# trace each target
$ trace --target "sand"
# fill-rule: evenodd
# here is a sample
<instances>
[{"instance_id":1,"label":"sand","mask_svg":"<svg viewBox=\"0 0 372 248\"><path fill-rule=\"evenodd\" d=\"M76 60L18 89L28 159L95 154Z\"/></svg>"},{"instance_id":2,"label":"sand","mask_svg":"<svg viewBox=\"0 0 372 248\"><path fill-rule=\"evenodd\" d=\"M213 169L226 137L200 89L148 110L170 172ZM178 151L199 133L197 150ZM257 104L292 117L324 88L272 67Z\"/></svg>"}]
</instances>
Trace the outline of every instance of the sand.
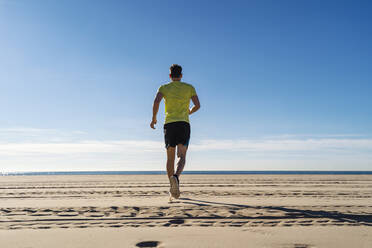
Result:
<instances>
[{"instance_id":1,"label":"sand","mask_svg":"<svg viewBox=\"0 0 372 248\"><path fill-rule=\"evenodd\" d=\"M182 175L181 180L181 198L172 202L168 201L168 182L165 175L92 175L88 176L73 175L69 176L0 176L0 248L63 247L106 247L276 247L280 248L351 247L372 247L372 175Z\"/></svg>"}]
</instances>

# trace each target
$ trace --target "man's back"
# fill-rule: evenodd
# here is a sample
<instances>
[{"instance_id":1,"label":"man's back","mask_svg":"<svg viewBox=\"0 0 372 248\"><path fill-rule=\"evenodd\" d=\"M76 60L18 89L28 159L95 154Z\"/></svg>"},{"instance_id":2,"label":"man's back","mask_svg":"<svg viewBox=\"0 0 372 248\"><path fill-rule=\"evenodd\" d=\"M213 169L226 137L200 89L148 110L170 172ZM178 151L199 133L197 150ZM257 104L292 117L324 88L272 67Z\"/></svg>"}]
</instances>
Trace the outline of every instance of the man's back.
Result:
<instances>
[{"instance_id":1,"label":"man's back","mask_svg":"<svg viewBox=\"0 0 372 248\"><path fill-rule=\"evenodd\" d=\"M177 81L173 81L163 85L159 88L159 92L163 95L165 102L165 124L172 122L182 121L189 122L189 107L191 98L196 95L195 88L191 85L183 82Z\"/></svg>"}]
</instances>

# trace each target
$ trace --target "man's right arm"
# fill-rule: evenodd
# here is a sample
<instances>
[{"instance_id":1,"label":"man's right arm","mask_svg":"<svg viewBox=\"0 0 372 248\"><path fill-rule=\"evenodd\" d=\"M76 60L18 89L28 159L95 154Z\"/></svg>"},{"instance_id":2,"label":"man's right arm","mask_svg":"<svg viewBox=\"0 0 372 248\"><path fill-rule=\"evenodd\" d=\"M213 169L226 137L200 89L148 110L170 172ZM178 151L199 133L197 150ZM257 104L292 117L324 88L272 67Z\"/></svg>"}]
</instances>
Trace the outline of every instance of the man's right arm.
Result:
<instances>
[{"instance_id":1,"label":"man's right arm","mask_svg":"<svg viewBox=\"0 0 372 248\"><path fill-rule=\"evenodd\" d=\"M159 92L158 92L154 100L153 107L153 113L152 120L150 126L151 128L155 129L155 125L157 122L157 115L159 108L160 103L163 97L163 94Z\"/></svg>"},{"instance_id":2,"label":"man's right arm","mask_svg":"<svg viewBox=\"0 0 372 248\"><path fill-rule=\"evenodd\" d=\"M191 97L191 99L194 105L189 111L189 113L190 115L200 109L200 103L197 95L195 95Z\"/></svg>"}]
</instances>

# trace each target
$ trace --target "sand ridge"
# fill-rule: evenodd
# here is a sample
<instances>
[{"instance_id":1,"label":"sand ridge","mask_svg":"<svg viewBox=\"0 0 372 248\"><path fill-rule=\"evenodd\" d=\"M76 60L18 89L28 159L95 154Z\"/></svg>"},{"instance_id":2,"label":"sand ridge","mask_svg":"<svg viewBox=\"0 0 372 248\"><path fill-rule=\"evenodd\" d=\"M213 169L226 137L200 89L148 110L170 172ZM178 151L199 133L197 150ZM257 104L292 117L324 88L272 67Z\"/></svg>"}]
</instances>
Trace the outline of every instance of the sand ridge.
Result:
<instances>
[{"instance_id":1,"label":"sand ridge","mask_svg":"<svg viewBox=\"0 0 372 248\"><path fill-rule=\"evenodd\" d=\"M104 208L100 207L40 208L6 208L0 209L1 216L0 229L10 229L37 228L41 229L58 228L119 227L170 227L185 226L246 227L269 226L372 226L372 206L309 206L300 208L295 206L255 207L233 204L229 205L222 203L217 206L218 202L203 201L186 198L181 198L176 202L191 205L187 206L179 205L163 207L125 207L113 206Z\"/></svg>"}]
</instances>

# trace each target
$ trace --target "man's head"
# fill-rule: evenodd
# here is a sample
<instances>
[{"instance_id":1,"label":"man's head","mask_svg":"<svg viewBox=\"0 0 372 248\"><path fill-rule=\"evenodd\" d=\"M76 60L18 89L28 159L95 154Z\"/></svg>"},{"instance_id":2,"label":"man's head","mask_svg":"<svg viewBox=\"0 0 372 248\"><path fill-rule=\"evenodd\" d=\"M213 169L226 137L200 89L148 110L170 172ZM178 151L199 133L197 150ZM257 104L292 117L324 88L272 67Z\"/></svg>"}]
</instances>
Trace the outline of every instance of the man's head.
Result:
<instances>
[{"instance_id":1,"label":"man's head","mask_svg":"<svg viewBox=\"0 0 372 248\"><path fill-rule=\"evenodd\" d=\"M176 80L174 79L180 80L182 77L182 67L180 65L176 64L172 64L170 68L170 73L169 75L172 80Z\"/></svg>"}]
</instances>

